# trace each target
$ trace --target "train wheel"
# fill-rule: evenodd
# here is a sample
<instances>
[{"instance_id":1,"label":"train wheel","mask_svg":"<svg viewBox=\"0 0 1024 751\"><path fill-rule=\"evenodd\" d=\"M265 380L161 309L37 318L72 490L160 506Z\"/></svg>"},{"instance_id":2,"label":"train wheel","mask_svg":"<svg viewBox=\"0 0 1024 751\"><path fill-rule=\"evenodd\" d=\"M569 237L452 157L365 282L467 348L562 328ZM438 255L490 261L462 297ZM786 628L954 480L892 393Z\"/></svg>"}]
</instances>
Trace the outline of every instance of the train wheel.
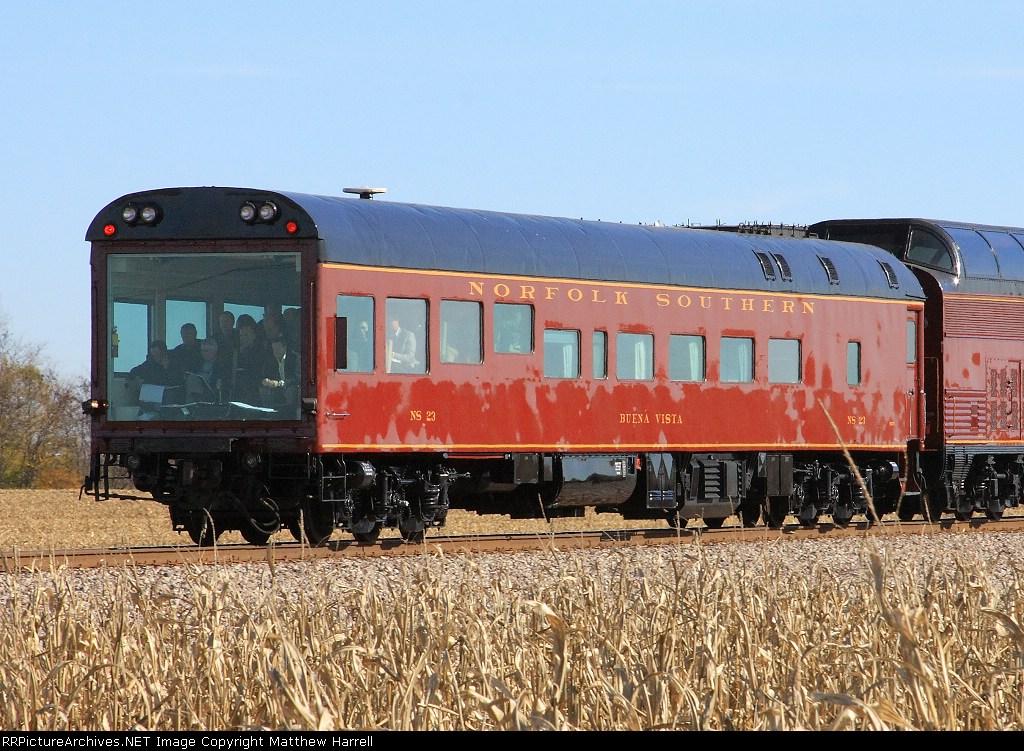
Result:
<instances>
[{"instance_id":1,"label":"train wheel","mask_svg":"<svg viewBox=\"0 0 1024 751\"><path fill-rule=\"evenodd\" d=\"M957 521L965 522L970 521L973 515L973 509L967 510L962 510L958 509L958 510L954 512L954 516Z\"/></svg>"},{"instance_id":2,"label":"train wheel","mask_svg":"<svg viewBox=\"0 0 1024 751\"><path fill-rule=\"evenodd\" d=\"M718 517L716 518L704 518L703 521L705 526L709 529L719 529L723 527L726 518Z\"/></svg>"},{"instance_id":3,"label":"train wheel","mask_svg":"<svg viewBox=\"0 0 1024 751\"><path fill-rule=\"evenodd\" d=\"M783 527L789 510L788 505L788 499L783 497L775 498L774 497L769 499L765 516L765 521L768 527L774 529L779 529Z\"/></svg>"},{"instance_id":4,"label":"train wheel","mask_svg":"<svg viewBox=\"0 0 1024 751\"><path fill-rule=\"evenodd\" d=\"M986 504L985 514L988 519L996 521L1001 519L1005 510L1002 502L1000 499L996 498L991 500Z\"/></svg>"},{"instance_id":5,"label":"train wheel","mask_svg":"<svg viewBox=\"0 0 1024 751\"><path fill-rule=\"evenodd\" d=\"M837 527L844 528L850 524L853 515L853 511L850 507L844 506L837 506L832 514L833 522Z\"/></svg>"},{"instance_id":6,"label":"train wheel","mask_svg":"<svg viewBox=\"0 0 1024 751\"><path fill-rule=\"evenodd\" d=\"M921 509L921 503L920 499L914 499L904 496L898 504L896 511L898 519L904 522L911 522Z\"/></svg>"},{"instance_id":7,"label":"train wheel","mask_svg":"<svg viewBox=\"0 0 1024 751\"><path fill-rule=\"evenodd\" d=\"M760 501L752 501L744 499L739 510L739 518L742 526L746 528L752 528L757 526L761 517L762 509Z\"/></svg>"},{"instance_id":8,"label":"train wheel","mask_svg":"<svg viewBox=\"0 0 1024 751\"><path fill-rule=\"evenodd\" d=\"M425 538L425 529L421 527L417 529L404 528L400 526L400 531L403 539L408 543L419 544L423 542Z\"/></svg>"},{"instance_id":9,"label":"train wheel","mask_svg":"<svg viewBox=\"0 0 1024 751\"><path fill-rule=\"evenodd\" d=\"M219 531L217 530L212 518L208 512L204 510L192 511L186 526L186 530L193 542L200 547L210 547L214 545L219 535Z\"/></svg>"},{"instance_id":10,"label":"train wheel","mask_svg":"<svg viewBox=\"0 0 1024 751\"><path fill-rule=\"evenodd\" d=\"M242 537L247 543L256 546L260 546L268 544L272 533L259 529L252 525L248 525L239 530Z\"/></svg>"},{"instance_id":11,"label":"train wheel","mask_svg":"<svg viewBox=\"0 0 1024 751\"><path fill-rule=\"evenodd\" d=\"M320 547L326 544L334 530L334 509L332 504L315 499L307 499L303 503L300 521L298 525L301 532L300 540L305 542L312 547ZM293 537L296 530L292 529Z\"/></svg>"},{"instance_id":12,"label":"train wheel","mask_svg":"<svg viewBox=\"0 0 1024 751\"><path fill-rule=\"evenodd\" d=\"M374 544L378 539L382 529L382 525L377 522L370 531L364 532L352 532L353 536L356 541L362 544Z\"/></svg>"},{"instance_id":13,"label":"train wheel","mask_svg":"<svg viewBox=\"0 0 1024 751\"><path fill-rule=\"evenodd\" d=\"M800 525L806 528L814 527L818 523L820 516L820 512L814 504L806 504L801 509L798 518Z\"/></svg>"}]
</instances>

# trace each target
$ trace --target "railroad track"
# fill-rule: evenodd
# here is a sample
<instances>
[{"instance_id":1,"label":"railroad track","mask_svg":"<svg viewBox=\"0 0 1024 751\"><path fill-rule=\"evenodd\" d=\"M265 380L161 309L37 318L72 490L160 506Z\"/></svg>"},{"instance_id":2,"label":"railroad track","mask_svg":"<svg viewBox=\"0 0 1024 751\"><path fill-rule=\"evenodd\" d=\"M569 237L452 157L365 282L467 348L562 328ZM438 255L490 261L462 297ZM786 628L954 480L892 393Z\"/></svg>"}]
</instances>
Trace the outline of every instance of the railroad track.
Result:
<instances>
[{"instance_id":1,"label":"railroad track","mask_svg":"<svg viewBox=\"0 0 1024 751\"><path fill-rule=\"evenodd\" d=\"M610 549L620 546L646 546L679 544L769 541L791 541L891 535L912 535L1024 530L1024 516L995 521L979 518L966 522L945 519L938 523L917 522L853 523L841 528L831 523L820 523L812 527L789 524L779 529L727 527L715 530L702 527L687 528L613 529L543 533L495 533L479 535L428 536L423 543L407 543L399 539L381 539L373 544L362 544L352 540L333 540L323 547L311 548L296 542L274 542L267 546L226 544L205 548L190 546L140 546L82 549L22 550L0 552L3 572L45 571L58 569L139 566L164 566L251 563L264 561L285 562L338 558L363 558L441 553L446 555L500 553L543 550L554 547L560 550L587 549Z\"/></svg>"}]
</instances>

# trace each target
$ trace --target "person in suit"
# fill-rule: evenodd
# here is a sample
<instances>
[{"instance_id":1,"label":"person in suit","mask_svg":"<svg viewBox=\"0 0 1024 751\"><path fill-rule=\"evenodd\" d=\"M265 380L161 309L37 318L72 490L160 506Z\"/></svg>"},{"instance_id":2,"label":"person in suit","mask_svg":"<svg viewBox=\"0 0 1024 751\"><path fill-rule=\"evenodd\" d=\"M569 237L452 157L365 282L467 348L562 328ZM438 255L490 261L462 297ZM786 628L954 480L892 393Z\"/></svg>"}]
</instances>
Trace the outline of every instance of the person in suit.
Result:
<instances>
[{"instance_id":1,"label":"person in suit","mask_svg":"<svg viewBox=\"0 0 1024 751\"><path fill-rule=\"evenodd\" d=\"M360 321L350 344L349 352L351 360L348 365L348 370L355 372L371 372L373 367L372 341L370 335L369 325L367 321Z\"/></svg>"},{"instance_id":2,"label":"person in suit","mask_svg":"<svg viewBox=\"0 0 1024 751\"><path fill-rule=\"evenodd\" d=\"M278 337L271 342L271 357L265 361L264 370L264 376L261 382L261 396L265 406L273 407L297 403L299 374L300 370L298 356L293 352L289 352L284 337Z\"/></svg>"},{"instance_id":3,"label":"person in suit","mask_svg":"<svg viewBox=\"0 0 1024 751\"><path fill-rule=\"evenodd\" d=\"M408 373L416 372L415 368L419 364L416 355L416 338L413 332L402 328L398 319L392 319L391 324L392 332L390 338L390 358L391 372Z\"/></svg>"},{"instance_id":4,"label":"person in suit","mask_svg":"<svg viewBox=\"0 0 1024 751\"><path fill-rule=\"evenodd\" d=\"M171 366L180 373L193 372L200 366L202 361L201 349L196 324L187 321L179 328L182 342L170 351Z\"/></svg>"},{"instance_id":5,"label":"person in suit","mask_svg":"<svg viewBox=\"0 0 1024 751\"><path fill-rule=\"evenodd\" d=\"M239 316L237 328L239 339L239 347L234 356L233 370L234 376L234 387L232 391L232 400L254 405L259 404L259 386L264 374L264 356L258 345L257 323L250 317Z\"/></svg>"},{"instance_id":6,"label":"person in suit","mask_svg":"<svg viewBox=\"0 0 1024 751\"><path fill-rule=\"evenodd\" d=\"M220 356L220 347L219 342L216 338L210 337L201 341L200 350L203 359L196 370L185 374L186 396L190 401L220 402L226 394L227 388L230 384L230 374Z\"/></svg>"}]
</instances>

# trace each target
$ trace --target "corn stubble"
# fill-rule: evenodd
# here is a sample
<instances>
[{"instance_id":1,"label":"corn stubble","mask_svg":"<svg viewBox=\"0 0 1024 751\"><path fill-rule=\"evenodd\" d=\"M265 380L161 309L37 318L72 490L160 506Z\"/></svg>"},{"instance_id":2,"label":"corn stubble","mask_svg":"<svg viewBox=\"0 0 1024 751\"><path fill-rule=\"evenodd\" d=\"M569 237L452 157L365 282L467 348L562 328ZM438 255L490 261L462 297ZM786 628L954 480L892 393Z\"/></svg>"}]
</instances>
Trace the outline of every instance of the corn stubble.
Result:
<instances>
[{"instance_id":1,"label":"corn stubble","mask_svg":"<svg viewBox=\"0 0 1024 751\"><path fill-rule=\"evenodd\" d=\"M812 563L801 576L781 576L769 565L746 563L730 570L712 562L700 544L658 551L656 565L641 569L623 553L610 554L600 567L579 555L551 551L534 559L545 574L494 575L474 559L428 554L400 562L385 588L315 573L298 594L282 590L271 565L255 589L236 587L226 567L188 568L186 585L171 596L131 567L113 571L88 590L73 585L69 571L38 573L38 587L17 586L18 576L5 575L0 595L8 600L0 618L0 727L10 730L360 729L427 730L790 730L826 729L1017 730L1024 728L1024 618L1021 580L995 587L979 560L896 562L865 540L863 573L840 575Z\"/></svg>"}]
</instances>

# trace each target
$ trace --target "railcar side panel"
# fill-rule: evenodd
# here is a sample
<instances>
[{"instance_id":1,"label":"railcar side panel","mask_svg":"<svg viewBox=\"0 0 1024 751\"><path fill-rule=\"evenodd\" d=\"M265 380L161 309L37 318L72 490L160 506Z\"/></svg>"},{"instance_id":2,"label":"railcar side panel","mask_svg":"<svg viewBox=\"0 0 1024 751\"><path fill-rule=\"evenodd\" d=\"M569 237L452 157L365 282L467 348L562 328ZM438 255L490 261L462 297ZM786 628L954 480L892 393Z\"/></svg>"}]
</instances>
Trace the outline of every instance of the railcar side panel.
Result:
<instances>
[{"instance_id":1,"label":"railcar side panel","mask_svg":"<svg viewBox=\"0 0 1024 751\"><path fill-rule=\"evenodd\" d=\"M335 308L338 293L376 296L376 310L383 310L386 296L423 299L429 303L429 353L442 351L436 310L440 300L481 301L485 312L482 363L445 363L428 353L429 371L419 377L387 372L353 373L334 370L331 315L322 316L319 365L320 447L323 451L465 452L524 451L729 451L787 449L902 449L913 434L914 375L906 369L907 315L922 307L898 302L588 282L576 280L502 277L324 265L321 272L319 306L325 314ZM536 308L536 341L541 342L544 327L580 331L583 355L580 378L545 378L542 346L527 354L495 353L488 314L495 302L527 302ZM617 362L616 333L640 332L653 334L654 371L640 381L619 381L613 368L606 378L592 378L590 336L594 330L609 332L608 362ZM668 335L697 334L707 343L706 377L695 383L669 380ZM722 383L719 348L722 337L751 338L755 349L753 378L747 383ZM767 344L772 338L798 341L804 357L798 383L769 383ZM860 344L863 382L849 385L846 369L849 342ZM373 321L378 363L382 361L388 323L381 314Z\"/></svg>"}]
</instances>

